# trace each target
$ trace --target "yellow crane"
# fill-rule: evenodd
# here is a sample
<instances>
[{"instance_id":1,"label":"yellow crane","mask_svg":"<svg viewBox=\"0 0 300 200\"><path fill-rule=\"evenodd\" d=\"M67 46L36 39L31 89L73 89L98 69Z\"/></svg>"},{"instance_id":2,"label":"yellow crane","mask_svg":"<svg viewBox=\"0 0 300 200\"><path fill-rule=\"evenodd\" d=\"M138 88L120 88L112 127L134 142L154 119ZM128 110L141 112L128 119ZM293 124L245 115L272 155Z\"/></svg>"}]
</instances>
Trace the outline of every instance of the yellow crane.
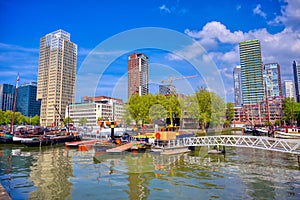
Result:
<instances>
[{"instance_id":1,"label":"yellow crane","mask_svg":"<svg viewBox=\"0 0 300 200\"><path fill-rule=\"evenodd\" d=\"M180 127L180 119L177 117L175 117L175 114L171 111L170 112L169 118L167 118L166 122L168 130L178 130ZM171 74L170 76L170 79L160 81L162 82L160 83L169 83L169 86L171 95L175 95L176 97L176 89L174 85L173 87L173 81L177 80L181 80L190 78L194 78L198 76L198 75L187 76L177 77L173 78ZM174 114L174 116L172 115Z\"/></svg>"},{"instance_id":2,"label":"yellow crane","mask_svg":"<svg viewBox=\"0 0 300 200\"><path fill-rule=\"evenodd\" d=\"M198 76L198 75L187 76L177 77L173 78L175 77L172 77L172 75L170 75L170 79L160 81L162 82L160 83L167 83L165 82L169 83L170 93L174 95L176 95L176 89L174 85L173 87L173 81L177 80L181 80L190 78L194 78Z\"/></svg>"},{"instance_id":3,"label":"yellow crane","mask_svg":"<svg viewBox=\"0 0 300 200\"><path fill-rule=\"evenodd\" d=\"M190 78L194 78L198 76L199 75L185 76L181 77L177 77L173 78L171 74L170 77L170 79L164 80L161 81L161 83L169 82L169 85L172 86L173 85L173 81L177 80L181 80Z\"/></svg>"}]
</instances>

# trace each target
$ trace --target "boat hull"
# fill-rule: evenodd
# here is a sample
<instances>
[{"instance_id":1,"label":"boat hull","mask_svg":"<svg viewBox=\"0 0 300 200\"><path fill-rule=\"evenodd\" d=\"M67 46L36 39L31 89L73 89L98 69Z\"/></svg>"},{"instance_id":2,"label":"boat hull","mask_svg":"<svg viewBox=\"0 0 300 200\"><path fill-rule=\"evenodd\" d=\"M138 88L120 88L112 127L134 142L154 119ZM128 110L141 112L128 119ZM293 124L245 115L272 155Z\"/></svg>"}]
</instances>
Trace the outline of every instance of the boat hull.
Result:
<instances>
[{"instance_id":1,"label":"boat hull","mask_svg":"<svg viewBox=\"0 0 300 200\"><path fill-rule=\"evenodd\" d=\"M23 144L29 147L47 146L51 145L55 145L67 142L76 141L82 140L80 136L73 136L69 135L71 136L62 136L52 137L48 137L41 139L23 140L22 139L21 144Z\"/></svg>"},{"instance_id":2,"label":"boat hull","mask_svg":"<svg viewBox=\"0 0 300 200\"><path fill-rule=\"evenodd\" d=\"M300 134L298 133L288 133L280 131L277 131L276 134L276 138L280 138L293 139L300 139Z\"/></svg>"}]
</instances>

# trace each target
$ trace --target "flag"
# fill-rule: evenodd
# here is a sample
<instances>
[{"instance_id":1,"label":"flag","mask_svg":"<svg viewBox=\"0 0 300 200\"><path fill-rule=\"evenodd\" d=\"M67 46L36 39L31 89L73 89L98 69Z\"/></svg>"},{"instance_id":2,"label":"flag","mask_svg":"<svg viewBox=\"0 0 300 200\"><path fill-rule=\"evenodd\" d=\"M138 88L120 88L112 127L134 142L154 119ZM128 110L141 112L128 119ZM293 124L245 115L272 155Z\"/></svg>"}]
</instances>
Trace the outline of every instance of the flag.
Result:
<instances>
[{"instance_id":1,"label":"flag","mask_svg":"<svg viewBox=\"0 0 300 200\"><path fill-rule=\"evenodd\" d=\"M20 80L20 78L19 73L16 81L16 88L18 88L18 84Z\"/></svg>"}]
</instances>

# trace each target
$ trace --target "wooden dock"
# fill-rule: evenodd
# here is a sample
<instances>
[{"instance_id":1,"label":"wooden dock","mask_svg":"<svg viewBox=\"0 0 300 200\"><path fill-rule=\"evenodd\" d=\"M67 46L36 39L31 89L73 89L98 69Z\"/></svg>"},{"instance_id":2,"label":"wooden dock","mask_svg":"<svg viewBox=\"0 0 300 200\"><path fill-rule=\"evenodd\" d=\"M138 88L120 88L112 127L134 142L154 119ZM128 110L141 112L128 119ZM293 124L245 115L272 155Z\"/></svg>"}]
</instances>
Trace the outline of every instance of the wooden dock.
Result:
<instances>
[{"instance_id":1,"label":"wooden dock","mask_svg":"<svg viewBox=\"0 0 300 200\"><path fill-rule=\"evenodd\" d=\"M123 145L110 149L107 149L106 152L115 153L120 153L125 151L131 148L135 142L130 142L128 143L127 143Z\"/></svg>"},{"instance_id":2,"label":"wooden dock","mask_svg":"<svg viewBox=\"0 0 300 200\"><path fill-rule=\"evenodd\" d=\"M11 200L11 198L8 194L0 182L0 199L3 200Z\"/></svg>"},{"instance_id":3,"label":"wooden dock","mask_svg":"<svg viewBox=\"0 0 300 200\"><path fill-rule=\"evenodd\" d=\"M93 140L89 140L79 141L69 142L65 142L65 146L70 147L79 147L81 145L94 145L95 143L101 141L97 139Z\"/></svg>"}]
</instances>

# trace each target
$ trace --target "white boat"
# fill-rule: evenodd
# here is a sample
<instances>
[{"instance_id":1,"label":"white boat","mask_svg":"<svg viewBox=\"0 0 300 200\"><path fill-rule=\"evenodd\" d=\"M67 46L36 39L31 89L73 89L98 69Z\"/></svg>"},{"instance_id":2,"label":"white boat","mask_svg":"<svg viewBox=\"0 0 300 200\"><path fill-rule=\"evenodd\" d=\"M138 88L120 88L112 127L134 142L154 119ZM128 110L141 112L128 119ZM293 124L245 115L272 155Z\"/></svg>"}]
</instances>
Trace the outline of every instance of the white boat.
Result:
<instances>
[{"instance_id":1,"label":"white boat","mask_svg":"<svg viewBox=\"0 0 300 200\"><path fill-rule=\"evenodd\" d=\"M20 142L21 143L23 141L30 141L34 139L35 138L29 138L23 137L13 136L13 142L18 142L16 143Z\"/></svg>"},{"instance_id":2,"label":"white boat","mask_svg":"<svg viewBox=\"0 0 300 200\"><path fill-rule=\"evenodd\" d=\"M276 132L275 137L280 138L296 139L300 139L300 129L291 127L285 127L287 128L283 128L277 131Z\"/></svg>"},{"instance_id":3,"label":"white boat","mask_svg":"<svg viewBox=\"0 0 300 200\"><path fill-rule=\"evenodd\" d=\"M268 130L265 128L256 128L256 132L257 130L259 134L262 135L267 135L268 134Z\"/></svg>"}]
</instances>

